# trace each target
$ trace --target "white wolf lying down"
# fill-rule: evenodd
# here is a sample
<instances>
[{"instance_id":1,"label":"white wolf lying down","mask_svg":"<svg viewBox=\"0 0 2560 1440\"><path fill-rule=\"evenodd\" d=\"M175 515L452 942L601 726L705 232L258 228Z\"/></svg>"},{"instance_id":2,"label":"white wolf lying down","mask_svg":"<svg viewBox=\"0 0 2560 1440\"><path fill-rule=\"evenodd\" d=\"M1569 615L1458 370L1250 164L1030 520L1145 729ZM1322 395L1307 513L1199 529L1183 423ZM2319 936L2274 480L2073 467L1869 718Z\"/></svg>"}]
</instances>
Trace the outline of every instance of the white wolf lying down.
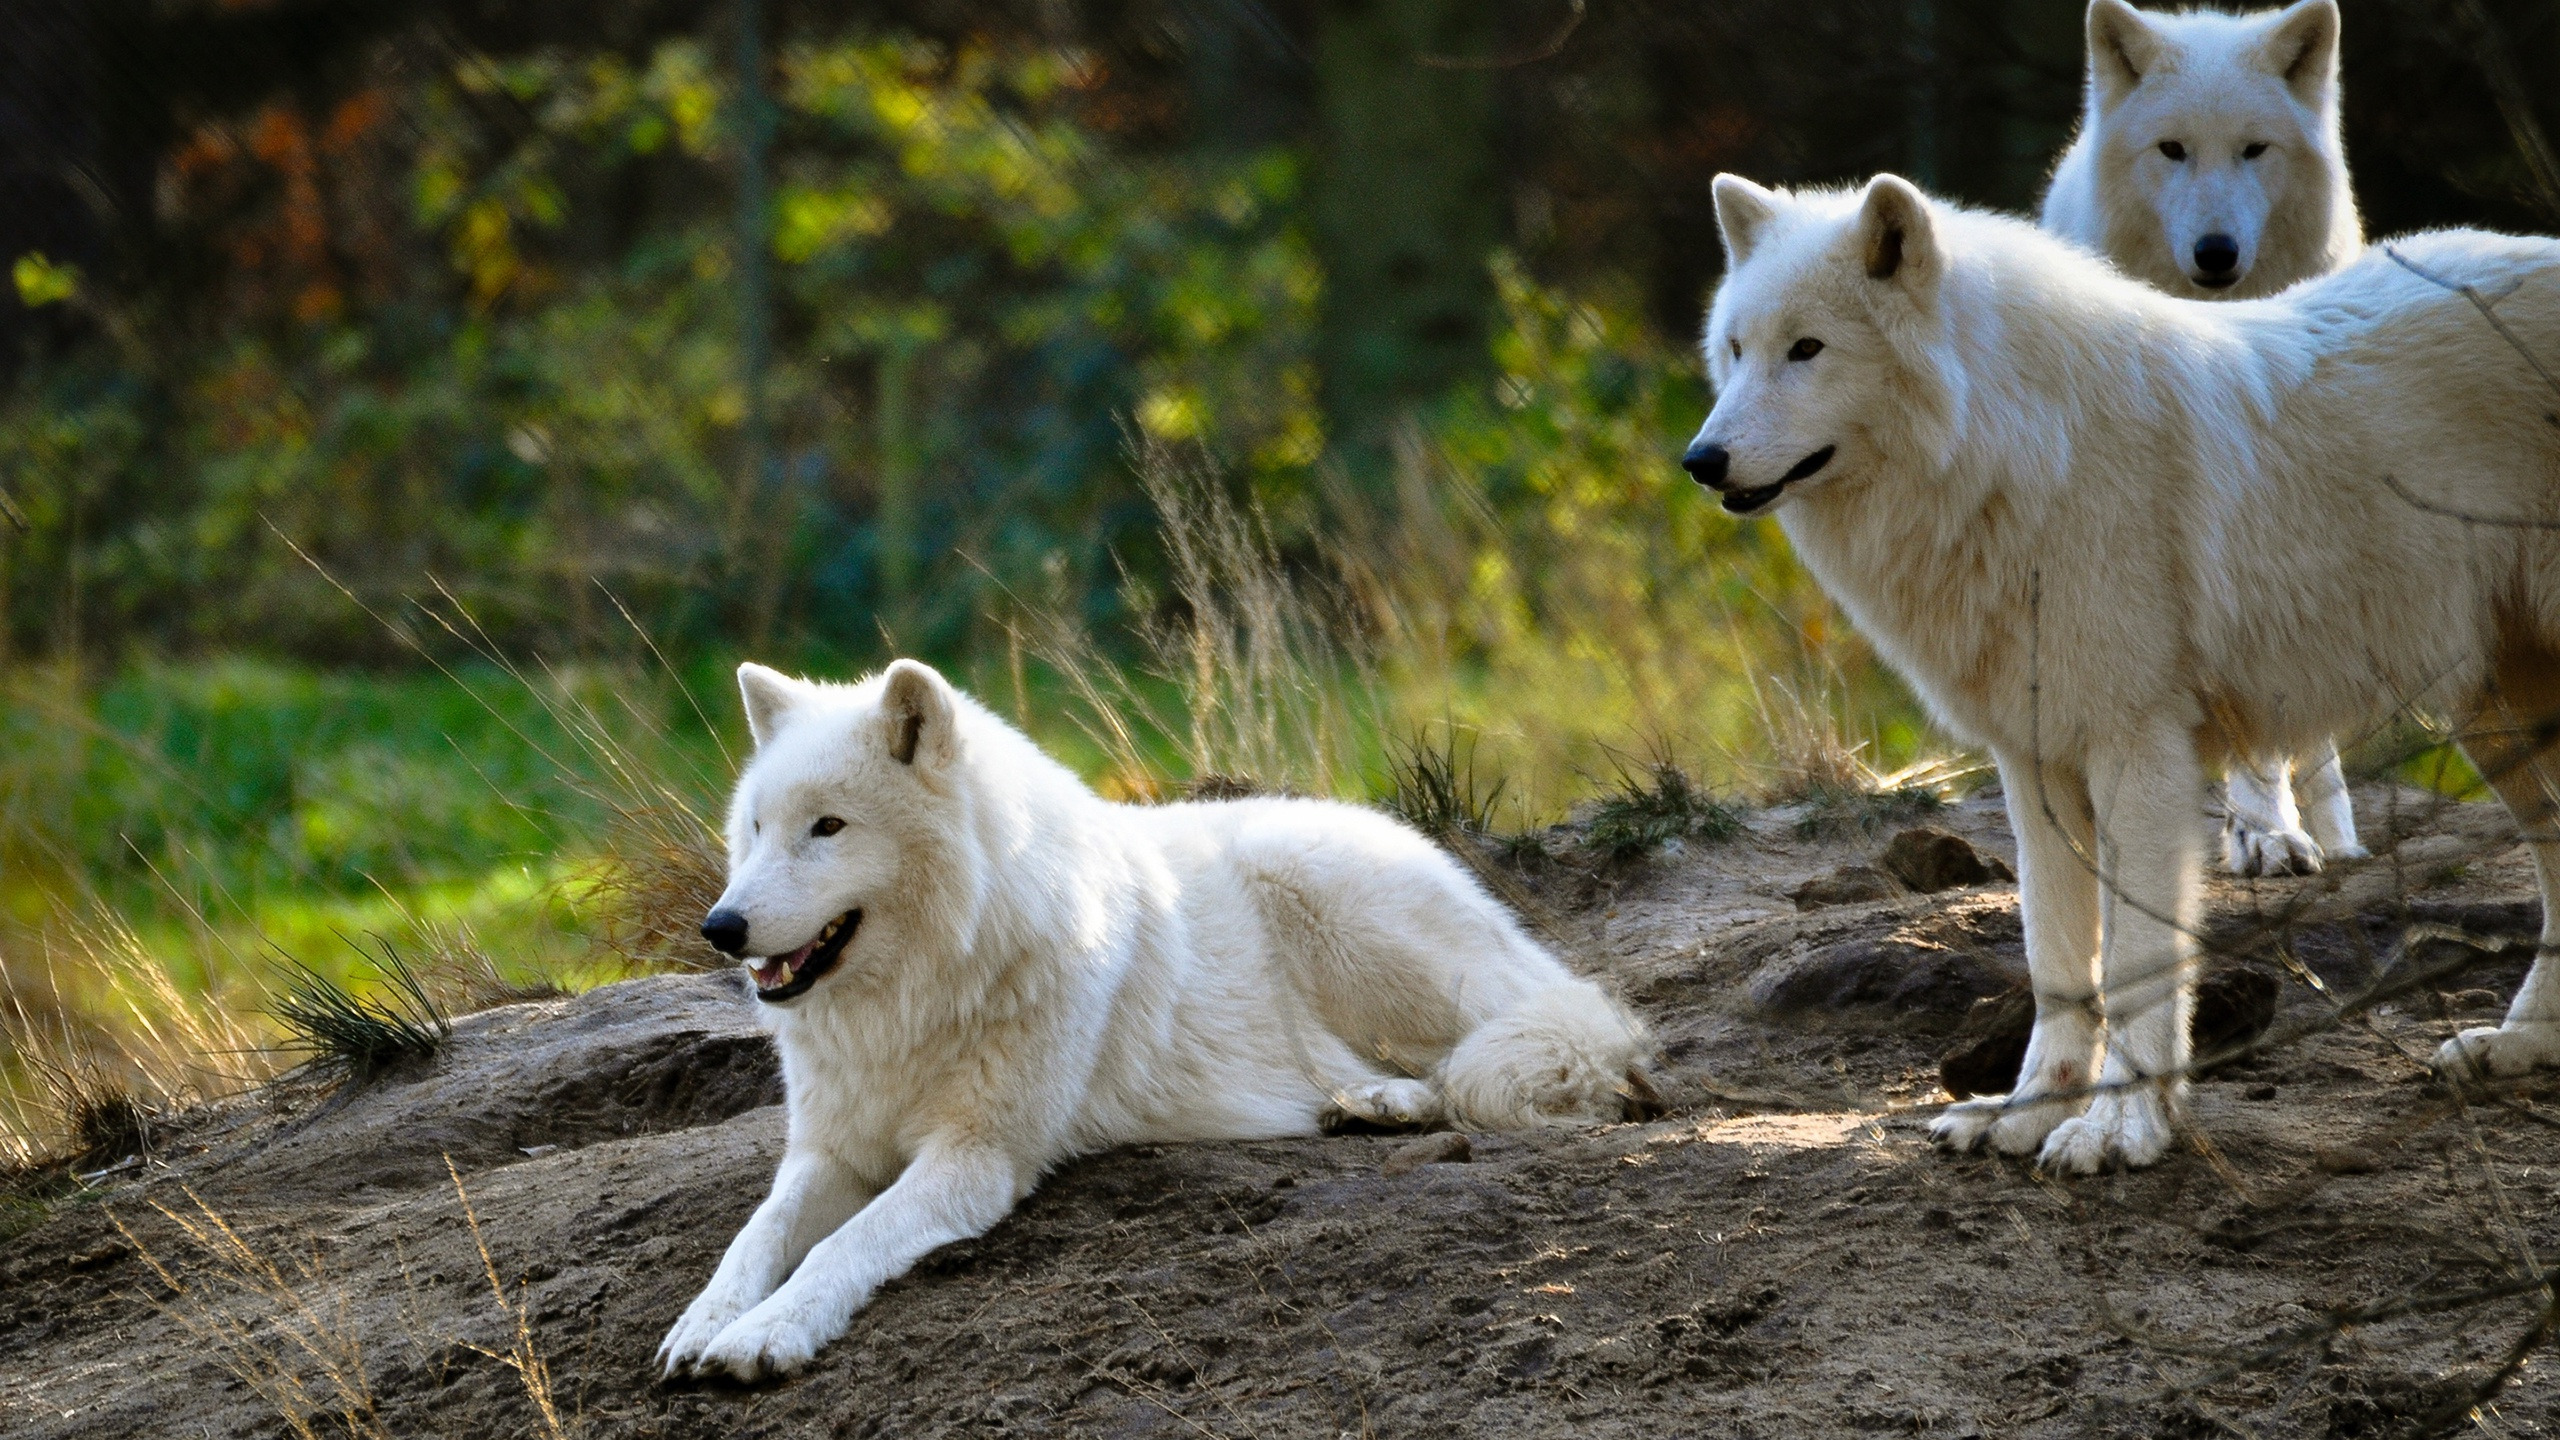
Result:
<instances>
[{"instance_id":1,"label":"white wolf lying down","mask_svg":"<svg viewBox=\"0 0 2560 1440\"><path fill-rule=\"evenodd\" d=\"M1936 1126L1946 1144L1992 1146L2077 1172L2161 1157L2187 1065L2203 763L2237 753L2281 753L2416 703L2463 718L2466 747L2517 816L2535 852L2545 904L2542 952L2502 1026L2449 1040L2439 1060L2509 1073L2560 1059L2560 394L2465 295L2422 276L2470 288L2522 345L2560 365L2560 242L2454 231L2410 237L2272 299L2207 304L2168 298L2025 223L1934 202L1892 175L1855 192L1777 193L1726 175L1714 191L1730 261L1705 337L1718 400L1683 464L1736 514L1775 510L1798 555L1951 729L1993 749L2020 847L2022 907L2038 1019L2014 1094L1955 1106Z\"/></svg>"},{"instance_id":2,"label":"white wolf lying down","mask_svg":"<svg viewBox=\"0 0 2560 1440\"><path fill-rule=\"evenodd\" d=\"M2350 187L2341 129L2339 66L2340 15L2333 0L2303 0L2283 10L2244 15L2144 13L2119 0L2091 0L2086 15L2088 70L2084 115L2045 196L2040 225L2100 252L2128 273L2179 297L2240 299L2269 295L2352 262L2363 250L2363 232ZM2326 859L2363 856L2335 743L2323 739L2297 776L2290 756L2234 757L2228 768L2224 864L2244 876L2320 870Z\"/></svg>"},{"instance_id":3,"label":"white wolf lying down","mask_svg":"<svg viewBox=\"0 0 2560 1440\"><path fill-rule=\"evenodd\" d=\"M788 1103L788 1147L771 1191L659 1349L664 1369L755 1376L801 1368L887 1280L938 1246L985 1232L1062 1159L1124 1142L1312 1135L1329 1109L1371 1120L1504 1127L1616 1118L1644 1035L1595 985L1570 973L1445 853L1387 816L1343 804L1279 798L1132 807L1103 802L1020 734L918 663L902 660L860 685L808 684L750 664L738 672L756 749L738 784L728 823L730 883L703 929L717 947L747 960L781 1053Z\"/></svg>"}]
</instances>

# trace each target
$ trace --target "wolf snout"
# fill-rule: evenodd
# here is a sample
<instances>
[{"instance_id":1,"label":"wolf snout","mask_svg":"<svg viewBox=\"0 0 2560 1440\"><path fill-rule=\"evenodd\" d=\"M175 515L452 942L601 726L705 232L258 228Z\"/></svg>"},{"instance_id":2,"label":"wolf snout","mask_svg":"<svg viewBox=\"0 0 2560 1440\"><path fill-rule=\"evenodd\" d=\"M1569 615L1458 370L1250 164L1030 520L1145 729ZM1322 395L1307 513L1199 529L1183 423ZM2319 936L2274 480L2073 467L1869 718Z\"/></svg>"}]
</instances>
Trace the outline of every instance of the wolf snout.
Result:
<instances>
[{"instance_id":1,"label":"wolf snout","mask_svg":"<svg viewBox=\"0 0 2560 1440\"><path fill-rule=\"evenodd\" d=\"M1723 447L1701 439L1692 443L1685 452L1680 463L1694 481L1709 488L1722 489L1725 484L1730 461L1729 452Z\"/></svg>"},{"instance_id":2,"label":"wolf snout","mask_svg":"<svg viewBox=\"0 0 2560 1440\"><path fill-rule=\"evenodd\" d=\"M721 953L735 956L743 954L747 942L749 927L746 917L736 910L721 908L710 912L699 929L705 940Z\"/></svg>"},{"instance_id":3,"label":"wolf snout","mask_svg":"<svg viewBox=\"0 0 2560 1440\"><path fill-rule=\"evenodd\" d=\"M2199 283L2216 289L2238 281L2239 248L2235 239L2228 234L2216 233L2203 236L2196 243L2192 252Z\"/></svg>"}]
</instances>

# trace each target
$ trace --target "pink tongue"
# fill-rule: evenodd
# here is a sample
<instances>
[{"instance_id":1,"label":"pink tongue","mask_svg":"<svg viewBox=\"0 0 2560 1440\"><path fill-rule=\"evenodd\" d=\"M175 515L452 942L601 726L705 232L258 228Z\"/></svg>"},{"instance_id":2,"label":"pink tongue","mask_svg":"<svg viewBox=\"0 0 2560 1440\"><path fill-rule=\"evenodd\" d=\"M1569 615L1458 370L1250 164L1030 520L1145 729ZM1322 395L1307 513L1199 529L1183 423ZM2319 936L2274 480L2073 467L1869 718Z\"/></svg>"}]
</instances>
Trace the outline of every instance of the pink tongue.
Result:
<instances>
[{"instance_id":1,"label":"pink tongue","mask_svg":"<svg viewBox=\"0 0 2560 1440\"><path fill-rule=\"evenodd\" d=\"M788 955L771 957L753 963L752 969L758 985L762 988L775 988L784 984L803 962L807 960L818 945L814 940Z\"/></svg>"}]
</instances>

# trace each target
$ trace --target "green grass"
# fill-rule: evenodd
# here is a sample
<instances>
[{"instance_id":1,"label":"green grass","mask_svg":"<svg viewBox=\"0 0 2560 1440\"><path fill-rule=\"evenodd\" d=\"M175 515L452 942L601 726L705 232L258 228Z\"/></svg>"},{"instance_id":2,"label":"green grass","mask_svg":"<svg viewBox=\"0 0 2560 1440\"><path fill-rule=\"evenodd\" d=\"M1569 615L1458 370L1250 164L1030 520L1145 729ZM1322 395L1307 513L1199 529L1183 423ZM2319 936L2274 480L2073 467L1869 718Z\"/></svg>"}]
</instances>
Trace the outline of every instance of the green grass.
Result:
<instances>
[{"instance_id":1,"label":"green grass","mask_svg":"<svg viewBox=\"0 0 2560 1440\"><path fill-rule=\"evenodd\" d=\"M1902 784L1879 790L1818 788L1805 797L1806 810L1796 823L1797 834L1809 838L1856 833L1869 833L1911 823L1943 809L1948 801L1936 786L1925 784Z\"/></svg>"},{"instance_id":2,"label":"green grass","mask_svg":"<svg viewBox=\"0 0 2560 1440\"><path fill-rule=\"evenodd\" d=\"M22 931L56 922L66 894L90 893L168 951L181 936L213 930L245 954L265 939L297 954L337 951L337 934L407 935L419 914L470 924L491 948L527 970L576 959L583 947L560 887L576 856L592 851L607 815L578 786L576 747L542 697L491 667L440 675L330 674L237 659L198 665L141 665L85 696L59 672L21 672L0 694L0 916ZM708 773L721 767L715 738L673 724L690 711L668 682L641 688L641 701L668 718L683 763ZM599 672L561 676L562 691L633 693L629 679Z\"/></svg>"},{"instance_id":3,"label":"green grass","mask_svg":"<svg viewBox=\"0 0 2560 1440\"><path fill-rule=\"evenodd\" d=\"M1621 768L1614 788L1591 805L1584 844L1612 861L1624 861L1650 852L1674 839L1726 840L1744 832L1743 812L1709 794L1683 766L1658 757L1633 770Z\"/></svg>"},{"instance_id":4,"label":"green grass","mask_svg":"<svg viewBox=\"0 0 2560 1440\"><path fill-rule=\"evenodd\" d=\"M1442 724L1436 743L1426 731L1392 746L1378 803L1423 833L1439 839L1466 833L1489 834L1495 831L1494 812L1507 784L1502 778L1480 781L1475 764L1477 742L1454 725Z\"/></svg>"}]
</instances>

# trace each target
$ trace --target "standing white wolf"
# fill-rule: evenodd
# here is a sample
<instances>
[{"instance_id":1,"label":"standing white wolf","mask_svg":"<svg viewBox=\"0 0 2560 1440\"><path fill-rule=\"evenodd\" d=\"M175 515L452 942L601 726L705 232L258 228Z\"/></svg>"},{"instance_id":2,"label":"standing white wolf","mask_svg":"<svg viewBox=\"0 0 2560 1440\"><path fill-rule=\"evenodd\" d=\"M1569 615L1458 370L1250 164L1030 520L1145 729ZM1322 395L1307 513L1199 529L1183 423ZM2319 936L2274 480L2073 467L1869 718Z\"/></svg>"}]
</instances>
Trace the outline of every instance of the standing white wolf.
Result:
<instances>
[{"instance_id":1,"label":"standing white wolf","mask_svg":"<svg viewBox=\"0 0 2560 1440\"><path fill-rule=\"evenodd\" d=\"M2025 223L1931 201L1899 177L1879 176L1861 191L1776 192L1724 175L1714 189L1730 263L1705 334L1717 402L1682 463L1735 514L1774 510L1802 560L1952 730L1993 750L2019 845L2023 919L2038 1016L2014 1093L1952 1107L1935 1127L1945 1144L2028 1153L2069 1172L2156 1161L2166 1150L2188 1060L2202 765L2235 753L2284 753L2406 703L2462 716L2465 745L2521 821L2546 900L2541 954L2502 1026L2449 1040L2439 1060L2504 1073L2560 1062L2560 564L2560 403L2529 350L2560 362L2560 242L2457 231L2413 236L2271 299L2209 305L2169 298Z\"/></svg>"},{"instance_id":2,"label":"standing white wolf","mask_svg":"<svg viewBox=\"0 0 2560 1440\"><path fill-rule=\"evenodd\" d=\"M1021 735L917 662L900 661L860 685L808 684L751 664L738 672L756 750L738 783L728 822L729 884L703 929L721 951L745 957L780 1051L788 1101L788 1144L772 1189L659 1349L666 1373L724 1371L743 1379L798 1369L844 1329L877 1287L941 1245L987 1231L1064 1158L1124 1142L1312 1135L1329 1111L1384 1122L1503 1127L1616 1118L1645 1039L1626 1013L1542 948L1450 856L1387 816L1345 804L1277 798L1135 807L1105 803Z\"/></svg>"},{"instance_id":3,"label":"standing white wolf","mask_svg":"<svg viewBox=\"0 0 2560 1440\"><path fill-rule=\"evenodd\" d=\"M2350 263L2363 249L2362 228L2350 188L2341 129L2339 66L2340 16L2333 0L2303 0L2285 9L2244 15L2144 13L2119 0L2092 0L2086 15L2088 74L2084 113L2074 140L2058 164L2042 210L2042 227L2088 246L2167 293L2190 298L2246 298L2272 294ZM2308 753L2298 783L2290 756L2234 756L2228 767L2224 863L2243 875L2318 871L2326 859L2364 856L2335 745L2325 737Z\"/></svg>"}]
</instances>

